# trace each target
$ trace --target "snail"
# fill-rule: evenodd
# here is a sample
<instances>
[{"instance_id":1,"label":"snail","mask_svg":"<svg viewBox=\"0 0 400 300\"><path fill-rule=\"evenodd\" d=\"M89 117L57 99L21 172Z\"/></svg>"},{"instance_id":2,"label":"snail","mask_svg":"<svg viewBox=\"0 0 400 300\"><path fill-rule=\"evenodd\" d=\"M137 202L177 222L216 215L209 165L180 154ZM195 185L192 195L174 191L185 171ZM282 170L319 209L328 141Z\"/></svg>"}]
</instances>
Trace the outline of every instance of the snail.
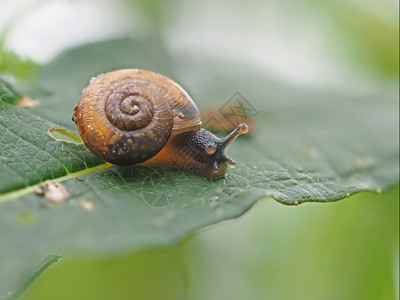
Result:
<instances>
[{"instance_id":1,"label":"snail","mask_svg":"<svg viewBox=\"0 0 400 300\"><path fill-rule=\"evenodd\" d=\"M138 164L148 166L168 166L182 169L206 178L214 178L224 175L228 165L233 167L237 164L224 154L224 150L236 137L248 131L246 123L239 124L226 138L220 139L210 132L202 128L199 111L191 98L177 83L162 75L151 71L138 69L122 69L99 75L91 80L89 85L83 90L79 103L75 107L72 119L77 125L79 132L84 143L92 153L106 161L116 165L127 165Z\"/></svg>"}]
</instances>

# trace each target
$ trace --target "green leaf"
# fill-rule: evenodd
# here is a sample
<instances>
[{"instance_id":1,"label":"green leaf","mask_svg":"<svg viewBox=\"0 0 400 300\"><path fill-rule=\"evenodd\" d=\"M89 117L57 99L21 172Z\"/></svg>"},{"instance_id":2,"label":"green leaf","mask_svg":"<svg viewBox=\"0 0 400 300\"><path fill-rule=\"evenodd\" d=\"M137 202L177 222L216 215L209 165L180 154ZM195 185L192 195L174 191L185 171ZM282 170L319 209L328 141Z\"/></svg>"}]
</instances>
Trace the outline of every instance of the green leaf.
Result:
<instances>
[{"instance_id":1,"label":"green leaf","mask_svg":"<svg viewBox=\"0 0 400 300\"><path fill-rule=\"evenodd\" d=\"M10 84L6 81L4 79L0 78L0 100L3 100L4 102L11 103L15 104L22 96L13 88L11 84Z\"/></svg>"},{"instance_id":2,"label":"green leaf","mask_svg":"<svg viewBox=\"0 0 400 300\"><path fill-rule=\"evenodd\" d=\"M0 265L7 261L9 267L0 269L0 291L6 291L16 284L25 264L45 253L111 254L117 252L176 243L195 230L211 224L242 215L260 198L271 197L285 204L292 205L315 201L325 202L341 199L362 191L383 191L398 182L398 107L396 91L355 96L344 93L311 91L280 84L245 66L234 66L211 61L198 63L184 57L170 57L161 44L137 42L125 39L97 43L68 50L44 68L42 75L29 92L29 96L40 100L40 106L23 109L0 101L0 241ZM233 108L238 103L247 105L253 116L254 131L250 135L241 137L227 150L228 154L238 162L238 167L229 170L224 178L212 180L197 177L179 170L163 168L129 167L111 167L95 157L68 131L63 130L60 126L76 131L75 125L71 120L72 110L91 77L103 72L126 67L146 68L162 73L182 84L203 111L217 103L216 118L220 118L218 108ZM51 205L43 196L32 193L44 181L49 179L62 182L70 196L66 203ZM70 138L48 133L54 127Z\"/></svg>"},{"instance_id":3,"label":"green leaf","mask_svg":"<svg viewBox=\"0 0 400 300\"><path fill-rule=\"evenodd\" d=\"M21 108L5 103L0 100L0 130L2 133L1 137L0 160L1 165L0 178L0 203L11 197L22 195L27 190L31 192L33 186L46 180L74 178L83 171L93 168L97 169L99 165L104 164L101 160L95 157L88 152L84 145L77 145L72 143L62 142L51 136L49 130L55 127L55 125Z\"/></svg>"},{"instance_id":4,"label":"green leaf","mask_svg":"<svg viewBox=\"0 0 400 300\"><path fill-rule=\"evenodd\" d=\"M0 73L7 73L12 75L19 79L26 80L30 80L38 73L40 69L40 65L37 64L31 60L22 59L18 55L13 52L8 51L4 49L2 44L0 41Z\"/></svg>"},{"instance_id":5,"label":"green leaf","mask_svg":"<svg viewBox=\"0 0 400 300\"><path fill-rule=\"evenodd\" d=\"M17 290L11 292L11 290L7 299L9 300L18 299L33 282L47 269L54 263L58 261L61 257L62 256L51 254L44 258L41 264L32 270L31 271L26 278L26 279L23 280L21 285L19 286Z\"/></svg>"}]
</instances>

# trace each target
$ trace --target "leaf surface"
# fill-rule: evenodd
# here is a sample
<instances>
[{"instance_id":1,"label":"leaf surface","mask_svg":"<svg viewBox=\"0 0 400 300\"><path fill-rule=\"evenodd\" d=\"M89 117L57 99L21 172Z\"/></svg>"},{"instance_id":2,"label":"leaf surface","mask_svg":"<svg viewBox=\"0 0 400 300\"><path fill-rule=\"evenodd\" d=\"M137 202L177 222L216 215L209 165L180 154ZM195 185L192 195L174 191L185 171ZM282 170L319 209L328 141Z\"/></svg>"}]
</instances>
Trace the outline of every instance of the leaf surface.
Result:
<instances>
[{"instance_id":1,"label":"leaf surface","mask_svg":"<svg viewBox=\"0 0 400 300\"><path fill-rule=\"evenodd\" d=\"M351 95L345 93L310 91L281 84L253 70L244 67L192 61L184 56L178 60L164 51L162 45L124 40L113 40L84 46L68 50L44 68L41 76L26 94L41 103L37 106L24 109L8 103L9 96L0 95L0 242L0 277L7 279L0 281L0 291L5 293L18 283L27 263L46 253L108 254L146 247L156 247L177 242L193 231L208 225L242 215L260 198L271 197L285 204L292 205L314 201L325 202L337 200L362 191L383 191L398 182L398 104L395 92ZM221 118L221 108L235 109L238 104L244 105L252 116L253 132L236 140L226 153L238 163L236 169L229 169L225 177L217 180L203 179L181 171L167 168L125 167L111 167L94 156L74 138L64 140L49 133L52 128L64 127L76 132L75 124L71 120L72 110L91 77L115 69L130 67L146 68L162 73L180 83L194 99L201 111L216 105L216 119ZM51 205L43 196L33 193L42 182L49 179L62 182L71 197L61 205Z\"/></svg>"}]
</instances>

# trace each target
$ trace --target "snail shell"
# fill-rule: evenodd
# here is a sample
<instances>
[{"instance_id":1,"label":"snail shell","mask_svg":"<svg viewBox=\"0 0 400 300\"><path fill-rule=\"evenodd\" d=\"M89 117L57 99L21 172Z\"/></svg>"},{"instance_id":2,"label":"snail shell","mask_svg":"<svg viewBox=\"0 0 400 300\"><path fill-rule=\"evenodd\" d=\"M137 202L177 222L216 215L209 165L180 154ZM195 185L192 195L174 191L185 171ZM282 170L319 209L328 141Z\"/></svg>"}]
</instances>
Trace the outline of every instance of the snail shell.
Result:
<instances>
[{"instance_id":1,"label":"snail shell","mask_svg":"<svg viewBox=\"0 0 400 300\"><path fill-rule=\"evenodd\" d=\"M84 89L80 101L75 110L76 122L83 141L91 152L109 162L120 165L136 164L147 160L156 155L164 146L171 135L194 130L201 128L201 120L196 106L187 93L177 84L163 75L144 70L132 69L124 69L101 75L91 80L90 85Z\"/></svg>"},{"instance_id":2,"label":"snail shell","mask_svg":"<svg viewBox=\"0 0 400 300\"><path fill-rule=\"evenodd\" d=\"M79 132L85 144L92 153L108 162L119 165L128 165L137 164L171 166L188 170L195 174L205 177L217 177L225 173L227 165L234 166L234 162L223 153L223 149L235 139L239 134L247 132L247 126L242 124L223 140L218 139L215 135L201 128L201 119L197 108L190 96L176 83L170 79L160 74L145 70L135 69L123 69L104 74L92 79L89 85L83 91L79 102L74 110L73 121L77 124Z\"/></svg>"}]
</instances>

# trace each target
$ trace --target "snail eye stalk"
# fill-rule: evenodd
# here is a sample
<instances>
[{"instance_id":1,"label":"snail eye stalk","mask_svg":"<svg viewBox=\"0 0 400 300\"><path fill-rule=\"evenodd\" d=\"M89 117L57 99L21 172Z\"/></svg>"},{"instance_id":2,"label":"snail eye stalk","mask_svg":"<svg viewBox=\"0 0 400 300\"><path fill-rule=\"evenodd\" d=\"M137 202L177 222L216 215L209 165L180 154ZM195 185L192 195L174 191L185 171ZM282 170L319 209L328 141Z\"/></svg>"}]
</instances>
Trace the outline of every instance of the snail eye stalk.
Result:
<instances>
[{"instance_id":1,"label":"snail eye stalk","mask_svg":"<svg viewBox=\"0 0 400 300\"><path fill-rule=\"evenodd\" d=\"M222 149L226 148L229 145L236 139L239 135L244 134L248 132L248 127L245 123L241 123L227 136L223 139L222 144Z\"/></svg>"},{"instance_id":2,"label":"snail eye stalk","mask_svg":"<svg viewBox=\"0 0 400 300\"><path fill-rule=\"evenodd\" d=\"M227 161L226 162L231 168L235 168L236 166L236 162L230 158L228 157Z\"/></svg>"}]
</instances>

